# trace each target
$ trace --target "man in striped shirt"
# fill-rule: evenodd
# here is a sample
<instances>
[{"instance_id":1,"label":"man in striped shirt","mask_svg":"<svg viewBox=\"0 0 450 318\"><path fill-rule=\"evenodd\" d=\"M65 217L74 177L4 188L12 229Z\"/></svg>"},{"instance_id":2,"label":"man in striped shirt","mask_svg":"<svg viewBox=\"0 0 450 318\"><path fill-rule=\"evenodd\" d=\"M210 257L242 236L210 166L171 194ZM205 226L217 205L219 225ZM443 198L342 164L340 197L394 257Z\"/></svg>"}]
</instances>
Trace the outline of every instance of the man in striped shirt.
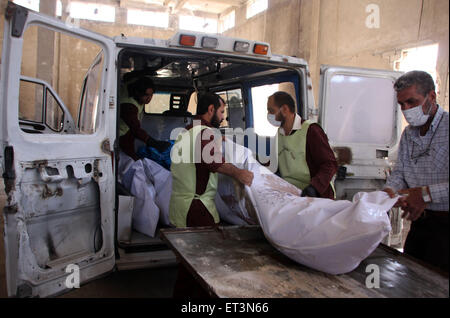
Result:
<instances>
[{"instance_id":1,"label":"man in striped shirt","mask_svg":"<svg viewBox=\"0 0 450 318\"><path fill-rule=\"evenodd\" d=\"M397 194L402 195L397 202L404 212L401 216L413 221L405 243L404 252L410 255L440 268L448 272L449 265L449 233L448 222L449 200L449 114L436 103L436 96L434 82L432 78L428 73L420 71L412 71L403 75L395 82L394 87L397 93L397 99L405 118L409 124L405 129L401 137L397 162L392 173L388 178L384 189L392 198Z\"/></svg>"}]
</instances>

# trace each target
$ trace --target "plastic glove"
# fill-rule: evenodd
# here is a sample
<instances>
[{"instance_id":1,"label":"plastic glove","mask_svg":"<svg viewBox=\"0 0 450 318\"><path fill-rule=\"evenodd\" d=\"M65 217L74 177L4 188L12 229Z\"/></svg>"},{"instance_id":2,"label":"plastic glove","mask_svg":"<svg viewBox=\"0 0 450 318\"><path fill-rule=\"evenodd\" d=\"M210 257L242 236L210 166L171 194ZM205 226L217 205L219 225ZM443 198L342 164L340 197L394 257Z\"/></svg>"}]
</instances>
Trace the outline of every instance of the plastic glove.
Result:
<instances>
[{"instance_id":1,"label":"plastic glove","mask_svg":"<svg viewBox=\"0 0 450 318\"><path fill-rule=\"evenodd\" d=\"M162 141L156 140L152 138L149 138L146 144L148 146L153 147L159 151L159 152L163 152L172 144L166 141Z\"/></svg>"},{"instance_id":2,"label":"plastic glove","mask_svg":"<svg viewBox=\"0 0 450 318\"><path fill-rule=\"evenodd\" d=\"M303 191L302 189L301 197L320 197L320 195L316 189L311 185L308 185Z\"/></svg>"}]
</instances>

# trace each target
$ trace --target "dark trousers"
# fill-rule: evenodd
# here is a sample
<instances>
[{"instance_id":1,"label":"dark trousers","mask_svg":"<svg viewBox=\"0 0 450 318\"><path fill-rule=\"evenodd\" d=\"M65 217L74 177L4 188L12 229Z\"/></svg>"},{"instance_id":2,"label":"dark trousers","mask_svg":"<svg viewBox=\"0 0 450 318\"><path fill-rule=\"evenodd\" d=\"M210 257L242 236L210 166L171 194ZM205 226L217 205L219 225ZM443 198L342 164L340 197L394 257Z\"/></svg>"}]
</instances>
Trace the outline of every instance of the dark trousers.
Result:
<instances>
[{"instance_id":1,"label":"dark trousers","mask_svg":"<svg viewBox=\"0 0 450 318\"><path fill-rule=\"evenodd\" d=\"M119 146L122 151L129 156L134 160L136 161L140 158L136 155L135 148L135 138L133 134L132 135L131 130L129 130L126 134L120 137L119 138Z\"/></svg>"},{"instance_id":2,"label":"dark trousers","mask_svg":"<svg viewBox=\"0 0 450 318\"><path fill-rule=\"evenodd\" d=\"M449 269L449 219L448 212L436 212L428 210L425 210L424 214L417 220L412 222L411 227L406 240L404 248L405 253L441 269L448 273Z\"/></svg>"}]
</instances>

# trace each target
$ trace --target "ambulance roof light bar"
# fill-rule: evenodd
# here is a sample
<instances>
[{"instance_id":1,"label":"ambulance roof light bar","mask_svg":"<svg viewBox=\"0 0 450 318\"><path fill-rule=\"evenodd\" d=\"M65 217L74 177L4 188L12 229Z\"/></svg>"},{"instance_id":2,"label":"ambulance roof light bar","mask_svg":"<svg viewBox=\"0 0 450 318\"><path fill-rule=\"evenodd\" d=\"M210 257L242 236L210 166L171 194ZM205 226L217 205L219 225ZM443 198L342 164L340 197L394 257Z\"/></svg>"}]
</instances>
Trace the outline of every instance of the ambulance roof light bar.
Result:
<instances>
[{"instance_id":1,"label":"ambulance roof light bar","mask_svg":"<svg viewBox=\"0 0 450 318\"><path fill-rule=\"evenodd\" d=\"M189 47L201 49L205 49L246 54L258 56L270 57L272 56L269 43L264 43L227 37L225 37L220 35L186 31L182 31L174 35L168 42L169 46Z\"/></svg>"}]
</instances>

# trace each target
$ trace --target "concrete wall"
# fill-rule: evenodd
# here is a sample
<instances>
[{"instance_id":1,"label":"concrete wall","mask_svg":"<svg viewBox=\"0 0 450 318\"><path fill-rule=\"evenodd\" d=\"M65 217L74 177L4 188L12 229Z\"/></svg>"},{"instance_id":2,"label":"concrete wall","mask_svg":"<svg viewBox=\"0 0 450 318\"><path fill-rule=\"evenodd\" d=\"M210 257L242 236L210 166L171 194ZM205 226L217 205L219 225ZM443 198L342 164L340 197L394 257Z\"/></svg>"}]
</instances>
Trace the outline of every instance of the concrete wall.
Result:
<instances>
[{"instance_id":1,"label":"concrete wall","mask_svg":"<svg viewBox=\"0 0 450 318\"><path fill-rule=\"evenodd\" d=\"M439 43L439 52L437 66L439 91L437 101L448 110L448 98L449 0L443 0L269 0L269 9L247 20L245 6L236 9L236 27L227 31L225 35L269 42L274 53L296 56L306 59L310 65L316 101L318 101L319 69L321 64L327 64L392 70L394 60L399 56L401 49L434 43ZM171 17L170 29L166 30L150 27L126 25L124 8L118 8L115 24L81 20L82 27L110 36L124 34L131 36L168 39L177 29L176 15ZM366 28L366 20L369 14L365 10L368 4L377 4L380 9L380 28ZM87 60L97 53L84 48L86 59L81 67L75 64L71 70L67 70L64 74L75 74L78 79L88 68ZM81 48L79 43L72 42L68 44L59 43L61 52L66 50L68 55L73 53L74 48ZM0 32L3 37L3 17L6 0L1 0ZM74 104L79 93L65 93ZM61 60L62 66L67 67L69 61Z\"/></svg>"},{"instance_id":2,"label":"concrete wall","mask_svg":"<svg viewBox=\"0 0 450 318\"><path fill-rule=\"evenodd\" d=\"M270 43L271 47L272 53L289 55L294 56L298 56L299 52L300 36L299 30L300 8L301 0L269 0L269 9L253 17L246 19L246 6L236 9L236 24L234 28L224 32L224 35L234 37L262 41Z\"/></svg>"},{"instance_id":3,"label":"concrete wall","mask_svg":"<svg viewBox=\"0 0 450 318\"><path fill-rule=\"evenodd\" d=\"M245 19L245 7L236 10L236 28L226 31L226 35L270 42L273 53L297 56L306 59L309 63L316 101L318 101L319 76L320 66L324 64L393 70L394 59L398 59L402 49L435 43L439 43L439 49L437 65L439 91L437 101L448 110L449 28L449 0L302 0L269 0L268 10L249 19ZM366 19L371 14L365 11L368 4L377 4L380 10L380 28L366 28Z\"/></svg>"},{"instance_id":4,"label":"concrete wall","mask_svg":"<svg viewBox=\"0 0 450 318\"><path fill-rule=\"evenodd\" d=\"M438 102L448 110L448 91L449 5L449 0L357 0L302 0L300 8L300 38L302 43L299 50L299 56L305 56L310 62L311 72L315 88L318 84L318 77L320 64L327 64L386 69L393 69L393 61L399 57L401 49L409 48L438 42L439 48L437 67L439 91ZM365 22L369 14L365 10L368 4L377 4L380 9L380 28L367 28Z\"/></svg>"}]
</instances>

